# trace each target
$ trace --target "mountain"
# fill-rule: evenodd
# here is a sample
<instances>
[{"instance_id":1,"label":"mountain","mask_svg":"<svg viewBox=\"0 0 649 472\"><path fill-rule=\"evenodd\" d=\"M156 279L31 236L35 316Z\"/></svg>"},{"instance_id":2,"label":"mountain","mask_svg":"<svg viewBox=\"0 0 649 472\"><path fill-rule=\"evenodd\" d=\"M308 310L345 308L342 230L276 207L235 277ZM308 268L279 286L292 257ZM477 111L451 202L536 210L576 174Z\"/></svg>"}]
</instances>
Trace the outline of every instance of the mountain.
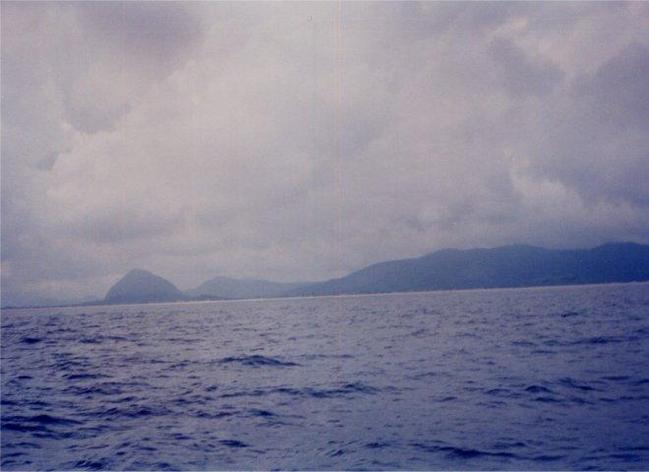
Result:
<instances>
[{"instance_id":1,"label":"mountain","mask_svg":"<svg viewBox=\"0 0 649 472\"><path fill-rule=\"evenodd\" d=\"M110 288L104 300L105 303L115 304L126 303L140 303L180 301L185 299L183 293L170 282L163 278L155 275L147 271L136 269L128 273L114 285Z\"/></svg>"},{"instance_id":2,"label":"mountain","mask_svg":"<svg viewBox=\"0 0 649 472\"><path fill-rule=\"evenodd\" d=\"M253 279L240 279L224 277L216 277L203 283L199 287L187 291L186 294L193 298L211 297L233 299L262 298L279 296L286 292L297 289L306 284L300 283L284 283Z\"/></svg>"},{"instance_id":3,"label":"mountain","mask_svg":"<svg viewBox=\"0 0 649 472\"><path fill-rule=\"evenodd\" d=\"M553 250L530 246L517 245L486 249L457 250L453 249L441 250L421 257L384 262L372 265L343 277L300 287L286 292L284 296L302 296L456 289L537 286L641 281L649 280L649 246L632 243L610 243L592 249L582 250Z\"/></svg>"}]
</instances>

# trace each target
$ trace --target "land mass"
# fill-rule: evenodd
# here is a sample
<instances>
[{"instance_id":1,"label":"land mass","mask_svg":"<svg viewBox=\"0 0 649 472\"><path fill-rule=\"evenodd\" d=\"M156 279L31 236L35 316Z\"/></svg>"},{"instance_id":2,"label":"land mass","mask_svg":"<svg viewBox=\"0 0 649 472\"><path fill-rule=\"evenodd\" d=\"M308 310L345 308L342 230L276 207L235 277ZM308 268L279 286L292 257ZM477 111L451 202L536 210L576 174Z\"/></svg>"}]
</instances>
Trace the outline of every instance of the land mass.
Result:
<instances>
[{"instance_id":1,"label":"land mass","mask_svg":"<svg viewBox=\"0 0 649 472\"><path fill-rule=\"evenodd\" d=\"M285 283L254 279L239 279L224 277L215 277L184 293L168 280L144 270L132 270L111 287L103 300L83 303L83 305L132 303L154 303L201 300L238 299L354 294L467 289L589 284L649 281L649 245L630 243L608 243L592 249L558 250L522 245L513 245L487 249L444 249L420 257L383 262L371 265L342 277L319 282L299 283Z\"/></svg>"},{"instance_id":2,"label":"land mass","mask_svg":"<svg viewBox=\"0 0 649 472\"><path fill-rule=\"evenodd\" d=\"M343 277L300 287L287 292L284 296L309 296L441 290L587 284L641 281L649 280L649 245L630 243L610 243L592 249L580 250L554 250L522 245L505 246L491 249L458 250L454 249L441 250L421 257L384 262L372 265Z\"/></svg>"},{"instance_id":3,"label":"land mass","mask_svg":"<svg viewBox=\"0 0 649 472\"><path fill-rule=\"evenodd\" d=\"M184 300L185 296L175 285L163 278L144 270L134 269L129 272L114 285L109 290L104 300L105 303L110 304L137 303L168 302Z\"/></svg>"},{"instance_id":4,"label":"land mass","mask_svg":"<svg viewBox=\"0 0 649 472\"><path fill-rule=\"evenodd\" d=\"M217 297L227 299L240 299L261 298L276 297L281 296L288 292L299 288L305 285L305 283L288 283L276 282L265 280L244 278L240 279L225 277L216 277L201 284L199 287L185 292L188 296L193 298L208 297Z\"/></svg>"}]
</instances>

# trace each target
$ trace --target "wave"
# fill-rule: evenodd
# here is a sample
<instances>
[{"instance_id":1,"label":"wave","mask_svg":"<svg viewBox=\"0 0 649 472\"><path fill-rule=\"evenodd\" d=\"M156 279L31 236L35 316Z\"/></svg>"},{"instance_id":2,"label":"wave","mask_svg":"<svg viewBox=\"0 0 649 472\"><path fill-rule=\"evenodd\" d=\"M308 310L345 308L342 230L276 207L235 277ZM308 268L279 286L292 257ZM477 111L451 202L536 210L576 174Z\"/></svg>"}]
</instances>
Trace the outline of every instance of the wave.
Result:
<instances>
[{"instance_id":1,"label":"wave","mask_svg":"<svg viewBox=\"0 0 649 472\"><path fill-rule=\"evenodd\" d=\"M242 441L230 439L224 439L226 440L221 440L219 441L221 444L231 448L245 448L250 446Z\"/></svg>"},{"instance_id":2,"label":"wave","mask_svg":"<svg viewBox=\"0 0 649 472\"><path fill-rule=\"evenodd\" d=\"M249 413L250 416L263 417L273 417L277 416L276 414L270 411L261 409L251 409Z\"/></svg>"},{"instance_id":3,"label":"wave","mask_svg":"<svg viewBox=\"0 0 649 472\"><path fill-rule=\"evenodd\" d=\"M101 374L95 373L81 373L77 374L69 374L64 376L64 378L71 381L86 380L91 380L103 378L109 378L109 376Z\"/></svg>"},{"instance_id":4,"label":"wave","mask_svg":"<svg viewBox=\"0 0 649 472\"><path fill-rule=\"evenodd\" d=\"M359 394L373 395L379 393L381 390L377 388L357 382L358 383L346 383L337 388L319 388L311 387L299 388L285 387L259 388L225 393L219 396L222 398L230 398L250 396L251 397L259 397L277 394L299 397L326 398L344 397Z\"/></svg>"},{"instance_id":5,"label":"wave","mask_svg":"<svg viewBox=\"0 0 649 472\"><path fill-rule=\"evenodd\" d=\"M500 452L486 451L472 448L468 448L444 445L417 443L410 444L415 448L434 453L445 453L448 458L471 459L482 457L519 458L517 454L509 452Z\"/></svg>"},{"instance_id":6,"label":"wave","mask_svg":"<svg viewBox=\"0 0 649 472\"><path fill-rule=\"evenodd\" d=\"M276 358L259 355L250 355L252 356L231 357L227 357L220 360L219 363L224 364L239 364L251 367L289 367L298 366L299 364L293 362L280 360Z\"/></svg>"},{"instance_id":7,"label":"wave","mask_svg":"<svg viewBox=\"0 0 649 472\"><path fill-rule=\"evenodd\" d=\"M538 394L542 393L547 394L555 394L552 390L542 386L533 384L525 388L525 391L529 393Z\"/></svg>"},{"instance_id":8,"label":"wave","mask_svg":"<svg viewBox=\"0 0 649 472\"><path fill-rule=\"evenodd\" d=\"M85 460L80 460L75 463L72 468L74 469L93 470L103 470L107 468L107 464L104 462L95 460L83 459Z\"/></svg>"},{"instance_id":9,"label":"wave","mask_svg":"<svg viewBox=\"0 0 649 472\"><path fill-rule=\"evenodd\" d=\"M2 417L3 429L5 426L5 422L9 423L14 422L22 424L22 425L31 423L37 425L77 425L82 423L79 421L64 417L50 415L48 414L37 414L39 415L27 416L15 415Z\"/></svg>"},{"instance_id":10,"label":"wave","mask_svg":"<svg viewBox=\"0 0 649 472\"><path fill-rule=\"evenodd\" d=\"M577 381L569 377L565 377L560 379L559 379L558 383L563 386L578 390L585 391L598 391L598 389L590 385L588 385L582 382Z\"/></svg>"}]
</instances>

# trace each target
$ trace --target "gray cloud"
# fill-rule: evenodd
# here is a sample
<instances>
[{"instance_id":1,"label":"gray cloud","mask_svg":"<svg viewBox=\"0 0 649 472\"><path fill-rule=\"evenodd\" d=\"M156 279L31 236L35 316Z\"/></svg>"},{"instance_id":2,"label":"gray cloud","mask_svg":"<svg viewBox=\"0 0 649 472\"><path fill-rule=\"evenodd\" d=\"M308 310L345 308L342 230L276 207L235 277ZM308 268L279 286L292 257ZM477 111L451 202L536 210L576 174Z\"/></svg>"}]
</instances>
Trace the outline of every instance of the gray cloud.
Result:
<instances>
[{"instance_id":1,"label":"gray cloud","mask_svg":"<svg viewBox=\"0 0 649 472\"><path fill-rule=\"evenodd\" d=\"M649 204L649 190L646 184L649 179L649 116L649 57L649 48L633 42L603 64L593 73L577 77L571 84L564 100L556 104L555 109L549 110L542 138L544 144L538 149L545 155L537 156L536 169L540 175L553 179L578 192L586 202L595 203L601 201L617 202L645 209Z\"/></svg>"},{"instance_id":2,"label":"gray cloud","mask_svg":"<svg viewBox=\"0 0 649 472\"><path fill-rule=\"evenodd\" d=\"M546 59L534 60L526 56L522 50L514 45L512 41L498 38L492 44L490 49L495 61L499 66L498 74L502 81L505 88L511 93L516 96L534 95L541 96L547 95L562 78L562 74L560 70Z\"/></svg>"},{"instance_id":3,"label":"gray cloud","mask_svg":"<svg viewBox=\"0 0 649 472\"><path fill-rule=\"evenodd\" d=\"M581 82L574 85L574 94L577 100L583 101L585 106L593 110L600 110L600 119L620 127L632 127L646 130L649 125L649 81L645 79L649 73L649 48L639 43L631 43L616 55L600 66L594 74L584 77Z\"/></svg>"},{"instance_id":4,"label":"gray cloud","mask_svg":"<svg viewBox=\"0 0 649 472\"><path fill-rule=\"evenodd\" d=\"M482 246L518 242L556 246L585 246L613 239L649 241L648 140L649 6L641 3L372 3L316 4L248 3L2 3L2 303L19 303L58 298L100 296L118 276L134 266L148 268L187 288L217 274L291 280L329 278L375 261L421 254L436 248Z\"/></svg>"}]
</instances>

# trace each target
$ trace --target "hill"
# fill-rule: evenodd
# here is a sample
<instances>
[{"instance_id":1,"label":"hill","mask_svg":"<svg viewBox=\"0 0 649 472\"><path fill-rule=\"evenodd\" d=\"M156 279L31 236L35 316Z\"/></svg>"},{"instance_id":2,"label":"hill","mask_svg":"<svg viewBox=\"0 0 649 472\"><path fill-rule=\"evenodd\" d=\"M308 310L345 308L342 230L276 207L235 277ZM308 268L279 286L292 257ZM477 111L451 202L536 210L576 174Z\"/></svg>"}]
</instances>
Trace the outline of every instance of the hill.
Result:
<instances>
[{"instance_id":1,"label":"hill","mask_svg":"<svg viewBox=\"0 0 649 472\"><path fill-rule=\"evenodd\" d=\"M284 296L299 296L459 289L538 286L640 281L649 280L649 246L631 243L610 243L592 249L582 250L554 250L522 245L505 246L491 249L479 249L461 250L451 249L441 250L421 257L377 263L343 277L305 286L285 292Z\"/></svg>"},{"instance_id":2,"label":"hill","mask_svg":"<svg viewBox=\"0 0 649 472\"><path fill-rule=\"evenodd\" d=\"M131 303L171 302L183 300L186 298L181 291L170 282L163 278L143 270L135 269L128 273L114 285L110 288L103 302L111 304Z\"/></svg>"},{"instance_id":3,"label":"hill","mask_svg":"<svg viewBox=\"0 0 649 472\"><path fill-rule=\"evenodd\" d=\"M264 280L252 279L240 279L225 277L216 277L203 283L198 287L194 289L186 291L187 296L194 298L210 297L232 299L261 298L274 297L279 296L291 290L294 290L306 284L298 283L283 283Z\"/></svg>"}]
</instances>

